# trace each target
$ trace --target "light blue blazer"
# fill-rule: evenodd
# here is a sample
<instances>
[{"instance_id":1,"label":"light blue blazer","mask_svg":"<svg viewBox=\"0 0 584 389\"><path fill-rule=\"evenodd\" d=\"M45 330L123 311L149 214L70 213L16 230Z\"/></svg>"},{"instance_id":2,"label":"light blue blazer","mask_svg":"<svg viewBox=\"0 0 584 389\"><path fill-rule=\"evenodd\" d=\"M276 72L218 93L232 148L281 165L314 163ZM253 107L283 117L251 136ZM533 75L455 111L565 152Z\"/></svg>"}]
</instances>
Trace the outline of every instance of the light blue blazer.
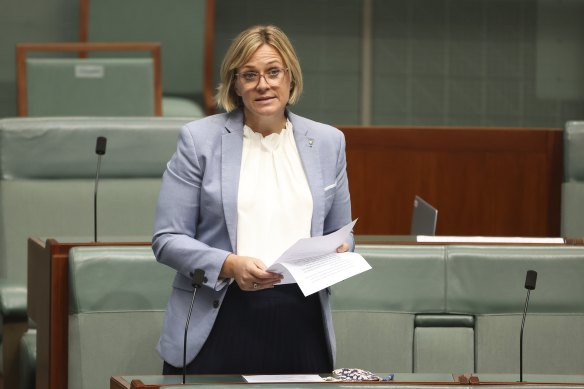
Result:
<instances>
[{"instance_id":1,"label":"light blue blazer","mask_svg":"<svg viewBox=\"0 0 584 389\"><path fill-rule=\"evenodd\" d=\"M191 275L196 268L204 269L206 281L197 294L189 329L187 345L187 363L193 360L201 349L211 330L227 290L228 280L219 280L219 274L227 255L236 252L237 200L243 142L243 113L239 109L229 113L214 115L187 124L181 129L176 152L168 163L163 177L157 208L152 247L158 261L177 270L167 308L162 332L157 349L162 358L175 367L182 367L184 328L192 296ZM293 126L295 140L313 198L311 236L318 236L332 232L352 221L346 168L345 141L343 133L337 129L287 112L288 117ZM329 289L319 292L331 360L334 366L336 347L329 301ZM354 247L352 235L349 244Z\"/></svg>"}]
</instances>

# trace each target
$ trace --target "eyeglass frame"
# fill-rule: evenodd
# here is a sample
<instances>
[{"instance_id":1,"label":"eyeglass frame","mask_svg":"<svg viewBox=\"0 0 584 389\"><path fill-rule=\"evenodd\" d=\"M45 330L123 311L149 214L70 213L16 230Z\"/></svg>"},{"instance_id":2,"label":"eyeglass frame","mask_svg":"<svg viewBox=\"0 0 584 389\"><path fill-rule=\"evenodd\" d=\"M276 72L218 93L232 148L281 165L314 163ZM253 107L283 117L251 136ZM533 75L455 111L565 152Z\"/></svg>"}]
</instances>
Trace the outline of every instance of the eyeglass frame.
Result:
<instances>
[{"instance_id":1,"label":"eyeglass frame","mask_svg":"<svg viewBox=\"0 0 584 389\"><path fill-rule=\"evenodd\" d=\"M234 77L238 79L243 75L247 73L252 73L257 75L259 77L255 83L256 87L258 85L262 77L263 77L267 84L271 86L277 86L281 84L281 80L276 84L272 84L266 76L266 73L259 72L253 71L248 71L240 73L234 73ZM284 72L284 74L289 73L289 68L285 67L271 67L267 72L278 69L280 72ZM253 80L248 80L242 79L244 85L252 86L254 84Z\"/></svg>"}]
</instances>

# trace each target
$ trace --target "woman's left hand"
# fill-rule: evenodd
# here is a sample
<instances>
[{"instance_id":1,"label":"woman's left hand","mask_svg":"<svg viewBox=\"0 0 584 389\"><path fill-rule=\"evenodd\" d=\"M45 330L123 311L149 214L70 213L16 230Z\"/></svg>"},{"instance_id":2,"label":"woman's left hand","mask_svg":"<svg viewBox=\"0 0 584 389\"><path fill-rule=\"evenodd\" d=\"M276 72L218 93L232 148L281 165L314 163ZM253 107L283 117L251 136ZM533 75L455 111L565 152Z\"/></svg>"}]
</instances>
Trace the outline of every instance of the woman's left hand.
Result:
<instances>
[{"instance_id":1,"label":"woman's left hand","mask_svg":"<svg viewBox=\"0 0 584 389\"><path fill-rule=\"evenodd\" d=\"M337 252L340 253L341 253L345 252L349 250L349 245L347 243L343 243L342 245L337 248Z\"/></svg>"}]
</instances>

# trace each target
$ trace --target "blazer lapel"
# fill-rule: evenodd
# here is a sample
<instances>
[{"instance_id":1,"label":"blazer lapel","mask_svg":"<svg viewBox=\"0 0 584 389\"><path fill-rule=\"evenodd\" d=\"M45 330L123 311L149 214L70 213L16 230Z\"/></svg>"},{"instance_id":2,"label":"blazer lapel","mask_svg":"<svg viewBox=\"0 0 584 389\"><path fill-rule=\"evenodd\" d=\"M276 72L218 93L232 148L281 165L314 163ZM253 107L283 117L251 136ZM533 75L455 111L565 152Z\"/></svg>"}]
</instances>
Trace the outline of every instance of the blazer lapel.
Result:
<instances>
[{"instance_id":1,"label":"blazer lapel","mask_svg":"<svg viewBox=\"0 0 584 389\"><path fill-rule=\"evenodd\" d=\"M294 136L296 144L304 169L313 199L313 211L311 227L311 236L321 236L324 228L324 188L320 158L318 150L318 139L312 136L310 129L305 123L292 113L288 112L288 116L293 126Z\"/></svg>"},{"instance_id":2,"label":"blazer lapel","mask_svg":"<svg viewBox=\"0 0 584 389\"><path fill-rule=\"evenodd\" d=\"M222 199L226 224L233 252L237 251L236 243L237 229L237 201L242 153L243 141L243 116L241 110L237 110L232 112L229 116L225 126L227 131L222 138L222 152L221 175Z\"/></svg>"}]
</instances>

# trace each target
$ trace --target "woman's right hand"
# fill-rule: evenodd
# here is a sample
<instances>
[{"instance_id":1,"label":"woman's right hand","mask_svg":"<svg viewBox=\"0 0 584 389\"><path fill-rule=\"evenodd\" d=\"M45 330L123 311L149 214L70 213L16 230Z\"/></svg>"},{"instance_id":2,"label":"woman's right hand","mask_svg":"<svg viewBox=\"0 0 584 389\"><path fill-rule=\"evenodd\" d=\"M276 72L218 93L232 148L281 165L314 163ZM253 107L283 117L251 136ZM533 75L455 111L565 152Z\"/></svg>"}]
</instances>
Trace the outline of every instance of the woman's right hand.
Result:
<instances>
[{"instance_id":1,"label":"woman's right hand","mask_svg":"<svg viewBox=\"0 0 584 389\"><path fill-rule=\"evenodd\" d=\"M282 277L280 274L267 272L265 264L259 259L251 257L230 254L226 259L220 273L220 277L225 278L234 278L241 290L255 291L272 287L281 281Z\"/></svg>"}]
</instances>

